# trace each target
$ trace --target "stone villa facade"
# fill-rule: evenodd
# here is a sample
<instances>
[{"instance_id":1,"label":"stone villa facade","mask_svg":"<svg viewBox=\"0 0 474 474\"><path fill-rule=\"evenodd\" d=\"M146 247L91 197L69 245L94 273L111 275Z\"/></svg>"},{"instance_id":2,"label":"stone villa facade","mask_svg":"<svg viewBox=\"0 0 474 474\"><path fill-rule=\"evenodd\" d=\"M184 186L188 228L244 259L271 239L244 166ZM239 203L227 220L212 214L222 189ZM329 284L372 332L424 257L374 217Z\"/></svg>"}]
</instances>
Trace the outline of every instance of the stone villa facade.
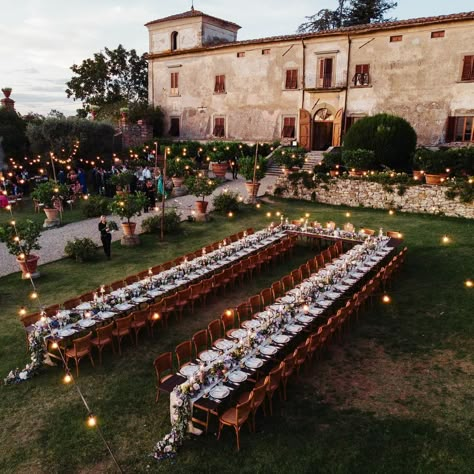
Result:
<instances>
[{"instance_id":1,"label":"stone villa facade","mask_svg":"<svg viewBox=\"0 0 474 474\"><path fill-rule=\"evenodd\" d=\"M307 149L320 150L339 145L345 131L360 117L385 112L403 116L415 127L420 145L434 145L447 142L474 142L474 12L365 25L317 33L301 34L242 41L237 40L239 25L193 10L146 23L149 33L149 102L163 109L169 135L186 139L221 139L251 141L296 140Z\"/></svg>"}]
</instances>

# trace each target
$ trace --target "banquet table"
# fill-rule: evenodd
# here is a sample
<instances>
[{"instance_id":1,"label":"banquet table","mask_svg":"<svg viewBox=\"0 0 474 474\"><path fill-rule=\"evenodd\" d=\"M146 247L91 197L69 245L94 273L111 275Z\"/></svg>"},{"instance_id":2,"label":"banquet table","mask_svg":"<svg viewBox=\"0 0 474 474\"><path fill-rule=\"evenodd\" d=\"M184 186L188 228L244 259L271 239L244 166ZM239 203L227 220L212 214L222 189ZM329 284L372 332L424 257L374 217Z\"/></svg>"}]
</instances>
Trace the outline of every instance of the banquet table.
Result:
<instances>
[{"instance_id":1,"label":"banquet table","mask_svg":"<svg viewBox=\"0 0 474 474\"><path fill-rule=\"evenodd\" d=\"M188 366L183 368L160 385L161 390L170 393L170 413L172 424L176 416L174 409L177 400L175 392L176 387L187 383L192 386L200 370L205 372L215 364L229 359L229 355L253 331L257 331L261 324L266 323L273 317L279 326L244 355L237 365L233 360L226 375L209 379L191 394L191 409L198 408L208 413L219 414L236 400L240 392L251 389L248 385L248 379L258 374L267 374L275 364L275 360L281 360L318 327L326 321L328 314L333 314L336 307L340 306L372 275L392 257L401 240L386 237L381 239L373 251L366 252L364 244L355 242L355 246L278 299L264 311L256 314L252 320L242 323L243 329L237 330L234 338L226 339L228 346L212 347L208 352L212 353L212 360L195 360ZM318 291L310 303L302 300L302 294L309 288L314 289L315 282L329 281L329 275L338 271L338 278L326 285L324 291ZM356 262L350 260L352 255L360 255ZM279 323L279 311L286 324ZM196 433L195 426L189 426L190 433ZM234 372L240 376L232 380ZM239 377L245 380L238 381Z\"/></svg>"}]
</instances>

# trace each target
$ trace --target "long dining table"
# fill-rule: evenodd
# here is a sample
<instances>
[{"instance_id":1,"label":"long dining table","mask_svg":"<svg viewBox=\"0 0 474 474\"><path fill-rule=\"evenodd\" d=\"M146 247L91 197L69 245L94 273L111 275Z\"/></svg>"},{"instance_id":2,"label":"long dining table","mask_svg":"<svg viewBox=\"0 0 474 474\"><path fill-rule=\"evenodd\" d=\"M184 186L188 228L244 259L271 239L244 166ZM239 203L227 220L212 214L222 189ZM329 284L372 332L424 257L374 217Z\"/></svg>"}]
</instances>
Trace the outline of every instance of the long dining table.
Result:
<instances>
[{"instance_id":1,"label":"long dining table","mask_svg":"<svg viewBox=\"0 0 474 474\"><path fill-rule=\"evenodd\" d=\"M280 361L320 325L326 322L327 316L350 297L353 293L393 255L402 240L386 237L373 238L373 242L350 239L354 246L281 297L263 311L254 315L252 320L245 321L226 338L220 340L191 363L183 367L175 374L160 384L160 389L170 394L170 413L172 424L176 416L174 408L176 404L176 388L184 384L191 388L191 409L197 408L216 415L235 402L240 392L251 389L248 381L257 375L266 374L275 365L275 361ZM198 382L202 382L203 378L202 373L209 373L216 364L226 364L226 375L206 377L195 391L192 387ZM237 360L233 355L246 346L243 356ZM293 228L286 231L305 235L304 231ZM188 431L198 433L197 427L191 424ZM316 233L312 232L310 236L317 237ZM321 234L321 239L329 236Z\"/></svg>"}]
</instances>

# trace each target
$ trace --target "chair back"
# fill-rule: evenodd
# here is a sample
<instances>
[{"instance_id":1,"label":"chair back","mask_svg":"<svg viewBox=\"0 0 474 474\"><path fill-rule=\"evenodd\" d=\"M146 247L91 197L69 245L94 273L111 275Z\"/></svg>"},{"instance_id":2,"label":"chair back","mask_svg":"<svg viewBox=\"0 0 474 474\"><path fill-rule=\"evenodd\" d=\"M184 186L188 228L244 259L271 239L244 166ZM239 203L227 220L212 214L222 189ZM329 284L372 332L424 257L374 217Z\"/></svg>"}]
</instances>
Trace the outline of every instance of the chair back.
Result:
<instances>
[{"instance_id":1,"label":"chair back","mask_svg":"<svg viewBox=\"0 0 474 474\"><path fill-rule=\"evenodd\" d=\"M130 285L139 281L138 275L131 275L124 280L127 285Z\"/></svg>"},{"instance_id":2,"label":"chair back","mask_svg":"<svg viewBox=\"0 0 474 474\"><path fill-rule=\"evenodd\" d=\"M274 300L278 298L283 295L283 290L282 285L280 281L276 281L278 282L274 282L271 286L271 289L273 294L273 298Z\"/></svg>"},{"instance_id":3,"label":"chair back","mask_svg":"<svg viewBox=\"0 0 474 474\"><path fill-rule=\"evenodd\" d=\"M125 286L123 280L118 280L120 281L113 282L113 283L109 285L112 290L113 291L117 290Z\"/></svg>"},{"instance_id":4,"label":"chair back","mask_svg":"<svg viewBox=\"0 0 474 474\"><path fill-rule=\"evenodd\" d=\"M325 262L322 253L321 253L315 256L316 263L317 261L318 268L321 268L325 266Z\"/></svg>"},{"instance_id":5,"label":"chair back","mask_svg":"<svg viewBox=\"0 0 474 474\"><path fill-rule=\"evenodd\" d=\"M195 357L197 358L200 352L207 349L208 347L208 330L207 332L206 328L195 333L192 338L192 342L194 347L195 353Z\"/></svg>"},{"instance_id":6,"label":"chair back","mask_svg":"<svg viewBox=\"0 0 474 474\"><path fill-rule=\"evenodd\" d=\"M172 358L172 352L166 352L157 357L154 361L154 366L158 381L159 383L164 375L167 371L171 375L173 369Z\"/></svg>"},{"instance_id":7,"label":"chair back","mask_svg":"<svg viewBox=\"0 0 474 474\"><path fill-rule=\"evenodd\" d=\"M105 341L112 339L112 332L114 328L114 322L100 328L97 328L96 332L98 341L99 341L99 345Z\"/></svg>"},{"instance_id":8,"label":"chair back","mask_svg":"<svg viewBox=\"0 0 474 474\"><path fill-rule=\"evenodd\" d=\"M282 375L284 378L288 378L293 372L295 367L295 355L293 352L292 354L288 354L283 360L284 366L283 370Z\"/></svg>"},{"instance_id":9,"label":"chair back","mask_svg":"<svg viewBox=\"0 0 474 474\"><path fill-rule=\"evenodd\" d=\"M239 326L241 322L251 319L252 313L251 307L248 301L237 306L237 313L239 321Z\"/></svg>"},{"instance_id":10,"label":"chair back","mask_svg":"<svg viewBox=\"0 0 474 474\"><path fill-rule=\"evenodd\" d=\"M368 236L371 236L375 234L375 230L367 228L363 228L362 231L362 233Z\"/></svg>"},{"instance_id":11,"label":"chair back","mask_svg":"<svg viewBox=\"0 0 474 474\"><path fill-rule=\"evenodd\" d=\"M67 310L70 310L76 307L80 304L80 299L78 298L75 298L68 300L63 303L63 308Z\"/></svg>"},{"instance_id":12,"label":"chair back","mask_svg":"<svg viewBox=\"0 0 474 474\"><path fill-rule=\"evenodd\" d=\"M308 264L307 263L300 265L299 269L301 273L302 277L303 280L309 278L311 275L311 271Z\"/></svg>"},{"instance_id":13,"label":"chair back","mask_svg":"<svg viewBox=\"0 0 474 474\"><path fill-rule=\"evenodd\" d=\"M279 388L284 367L284 363L280 363L279 365L270 371L269 376L269 383L267 387L267 391L269 392L273 392Z\"/></svg>"},{"instance_id":14,"label":"chair back","mask_svg":"<svg viewBox=\"0 0 474 474\"><path fill-rule=\"evenodd\" d=\"M402 238L402 234L398 231L387 231L386 234L388 237L400 239Z\"/></svg>"},{"instance_id":15,"label":"chair back","mask_svg":"<svg viewBox=\"0 0 474 474\"><path fill-rule=\"evenodd\" d=\"M172 295L164 298L163 303L164 301L165 308L169 308L174 306L178 300L178 293L176 293Z\"/></svg>"},{"instance_id":16,"label":"chair back","mask_svg":"<svg viewBox=\"0 0 474 474\"><path fill-rule=\"evenodd\" d=\"M115 320L116 328L120 331L125 330L130 328L132 319L132 315L128 315L130 316L123 317Z\"/></svg>"},{"instance_id":17,"label":"chair back","mask_svg":"<svg viewBox=\"0 0 474 474\"><path fill-rule=\"evenodd\" d=\"M91 347L92 332L89 332L89 333L82 337L73 340L73 344L75 356L79 355L78 354L90 351Z\"/></svg>"},{"instance_id":18,"label":"chair back","mask_svg":"<svg viewBox=\"0 0 474 474\"><path fill-rule=\"evenodd\" d=\"M296 269L291 272L291 276L293 280L293 283L295 286L301 283L302 281L302 275L300 269Z\"/></svg>"},{"instance_id":19,"label":"chair back","mask_svg":"<svg viewBox=\"0 0 474 474\"><path fill-rule=\"evenodd\" d=\"M48 307L44 309L44 313L49 317L53 316L59 311L60 307L60 305L58 304L53 304L55 305L48 306Z\"/></svg>"},{"instance_id":20,"label":"chair back","mask_svg":"<svg viewBox=\"0 0 474 474\"><path fill-rule=\"evenodd\" d=\"M177 347L176 345L175 351L178 363L178 367L181 368L183 365L192 360L192 344L190 340L180 343Z\"/></svg>"},{"instance_id":21,"label":"chair back","mask_svg":"<svg viewBox=\"0 0 474 474\"><path fill-rule=\"evenodd\" d=\"M149 308L144 309L140 310L139 310L132 313L133 320L137 322L147 321L149 313Z\"/></svg>"},{"instance_id":22,"label":"chair back","mask_svg":"<svg viewBox=\"0 0 474 474\"><path fill-rule=\"evenodd\" d=\"M242 425L248 418L250 414L253 395L253 392L251 392L249 398L245 401L241 403L237 404L236 408L235 415L236 416L233 424L236 426Z\"/></svg>"},{"instance_id":23,"label":"chair back","mask_svg":"<svg viewBox=\"0 0 474 474\"><path fill-rule=\"evenodd\" d=\"M255 295L251 297L250 297L248 301L251 308L252 313L254 314L260 311L261 309L261 298L260 293L259 295Z\"/></svg>"},{"instance_id":24,"label":"chair back","mask_svg":"<svg viewBox=\"0 0 474 474\"><path fill-rule=\"evenodd\" d=\"M312 259L308 260L307 264L309 268L311 274L313 274L317 272L318 270L318 265L315 259L314 258L310 258Z\"/></svg>"},{"instance_id":25,"label":"chair back","mask_svg":"<svg viewBox=\"0 0 474 474\"><path fill-rule=\"evenodd\" d=\"M36 312L21 317L21 321L23 325L25 328L35 323L41 319L41 312Z\"/></svg>"},{"instance_id":26,"label":"chair back","mask_svg":"<svg viewBox=\"0 0 474 474\"><path fill-rule=\"evenodd\" d=\"M178 292L178 301L186 301L190 298L191 294L191 287L189 287L185 289Z\"/></svg>"},{"instance_id":27,"label":"chair back","mask_svg":"<svg viewBox=\"0 0 474 474\"><path fill-rule=\"evenodd\" d=\"M270 305L274 302L273 293L271 288L267 288L263 290L262 290L260 294L261 295L262 307L266 307Z\"/></svg>"},{"instance_id":28,"label":"chair back","mask_svg":"<svg viewBox=\"0 0 474 474\"><path fill-rule=\"evenodd\" d=\"M261 406L265 399L267 389L269 382L269 377L266 377L263 383L259 385L256 385L254 389L252 391L253 395L252 400L252 410L256 410L259 406Z\"/></svg>"},{"instance_id":29,"label":"chair back","mask_svg":"<svg viewBox=\"0 0 474 474\"><path fill-rule=\"evenodd\" d=\"M288 292L290 290L294 287L293 283L293 279L291 275L286 275L281 279L281 283L283 287L284 292Z\"/></svg>"},{"instance_id":30,"label":"chair back","mask_svg":"<svg viewBox=\"0 0 474 474\"><path fill-rule=\"evenodd\" d=\"M208 326L209 335L211 344L212 344L217 340L222 337L222 327L220 319L216 319L216 320L211 321Z\"/></svg>"},{"instance_id":31,"label":"chair back","mask_svg":"<svg viewBox=\"0 0 474 474\"><path fill-rule=\"evenodd\" d=\"M329 249L326 249L322 251L322 255L325 263L327 263L331 262L332 258L331 253Z\"/></svg>"},{"instance_id":32,"label":"chair back","mask_svg":"<svg viewBox=\"0 0 474 474\"><path fill-rule=\"evenodd\" d=\"M94 297L93 294L93 292L88 292L83 294L79 297L81 303L92 301Z\"/></svg>"}]
</instances>

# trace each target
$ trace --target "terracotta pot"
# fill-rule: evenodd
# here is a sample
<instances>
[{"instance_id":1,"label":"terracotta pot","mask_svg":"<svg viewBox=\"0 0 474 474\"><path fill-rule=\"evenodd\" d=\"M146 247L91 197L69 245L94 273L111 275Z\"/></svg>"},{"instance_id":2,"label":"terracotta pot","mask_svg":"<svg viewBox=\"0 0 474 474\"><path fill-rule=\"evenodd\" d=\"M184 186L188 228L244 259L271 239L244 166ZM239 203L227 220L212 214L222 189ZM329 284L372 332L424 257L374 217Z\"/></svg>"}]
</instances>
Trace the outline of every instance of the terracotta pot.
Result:
<instances>
[{"instance_id":1,"label":"terracotta pot","mask_svg":"<svg viewBox=\"0 0 474 474\"><path fill-rule=\"evenodd\" d=\"M339 172L338 170L330 170L329 172L331 177L338 177L340 173Z\"/></svg>"},{"instance_id":2,"label":"terracotta pot","mask_svg":"<svg viewBox=\"0 0 474 474\"><path fill-rule=\"evenodd\" d=\"M11 90L6 89L2 89L2 91L7 99L8 98L9 98L11 94L12 90L10 89Z\"/></svg>"},{"instance_id":3,"label":"terracotta pot","mask_svg":"<svg viewBox=\"0 0 474 474\"><path fill-rule=\"evenodd\" d=\"M425 180L426 184L433 185L438 185L444 182L448 175L444 173L440 174L429 174L425 173Z\"/></svg>"},{"instance_id":4,"label":"terracotta pot","mask_svg":"<svg viewBox=\"0 0 474 474\"><path fill-rule=\"evenodd\" d=\"M254 184L253 182L246 182L245 184L247 192L250 198L256 197L257 196L260 185L259 181Z\"/></svg>"},{"instance_id":5,"label":"terracotta pot","mask_svg":"<svg viewBox=\"0 0 474 474\"><path fill-rule=\"evenodd\" d=\"M413 178L418 181L422 182L424 178L424 172L423 172L419 170L413 170Z\"/></svg>"},{"instance_id":6,"label":"terracotta pot","mask_svg":"<svg viewBox=\"0 0 474 474\"><path fill-rule=\"evenodd\" d=\"M26 279L29 278L25 275L29 272L32 278L36 278L40 276L40 274L37 270L38 261L40 256L30 254L26 260L17 258L17 261L21 269L22 273L22 279Z\"/></svg>"},{"instance_id":7,"label":"terracotta pot","mask_svg":"<svg viewBox=\"0 0 474 474\"><path fill-rule=\"evenodd\" d=\"M225 178L228 166L228 164L226 163L213 163L212 166L212 170L216 177L221 178Z\"/></svg>"},{"instance_id":8,"label":"terracotta pot","mask_svg":"<svg viewBox=\"0 0 474 474\"><path fill-rule=\"evenodd\" d=\"M184 177L172 177L172 180L174 187L178 188L182 187L184 181Z\"/></svg>"},{"instance_id":9,"label":"terracotta pot","mask_svg":"<svg viewBox=\"0 0 474 474\"><path fill-rule=\"evenodd\" d=\"M58 226L60 225L60 221L58 217L59 213L59 210L55 208L45 208L43 209L46 215L46 218L43 224L43 228L48 228Z\"/></svg>"},{"instance_id":10,"label":"terracotta pot","mask_svg":"<svg viewBox=\"0 0 474 474\"><path fill-rule=\"evenodd\" d=\"M135 234L136 224L135 222L132 222L128 223L124 223L120 224L122 225L123 232L125 236L131 236Z\"/></svg>"},{"instance_id":11,"label":"terracotta pot","mask_svg":"<svg viewBox=\"0 0 474 474\"><path fill-rule=\"evenodd\" d=\"M363 176L368 173L364 170L350 170L349 172L349 176L355 177L359 177Z\"/></svg>"},{"instance_id":12,"label":"terracotta pot","mask_svg":"<svg viewBox=\"0 0 474 474\"><path fill-rule=\"evenodd\" d=\"M199 214L205 214L207 209L208 203L208 201L204 201L200 200L195 202L196 209Z\"/></svg>"}]
</instances>

